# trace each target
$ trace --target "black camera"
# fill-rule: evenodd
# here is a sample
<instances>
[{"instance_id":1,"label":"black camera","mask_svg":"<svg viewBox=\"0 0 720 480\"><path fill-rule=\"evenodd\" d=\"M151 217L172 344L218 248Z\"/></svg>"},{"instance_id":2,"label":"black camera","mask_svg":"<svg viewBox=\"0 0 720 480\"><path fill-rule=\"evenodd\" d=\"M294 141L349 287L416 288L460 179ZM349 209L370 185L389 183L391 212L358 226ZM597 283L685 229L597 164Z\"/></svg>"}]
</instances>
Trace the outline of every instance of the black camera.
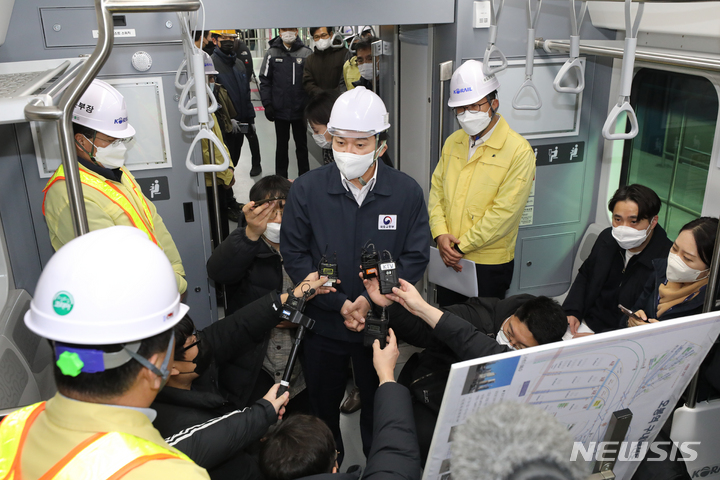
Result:
<instances>
[{"instance_id":1,"label":"black camera","mask_svg":"<svg viewBox=\"0 0 720 480\"><path fill-rule=\"evenodd\" d=\"M300 302L300 298L296 297L290 291L289 293L287 301L283 304L281 309L280 318L287 321L292 321L292 316L294 312L298 311L299 304Z\"/></svg>"},{"instance_id":2,"label":"black camera","mask_svg":"<svg viewBox=\"0 0 720 480\"><path fill-rule=\"evenodd\" d=\"M380 289L380 293L384 295L392 293L392 287L400 287L400 283L399 283L395 264L389 251L385 250L383 253L383 259L378 266L379 271L378 274Z\"/></svg>"},{"instance_id":3,"label":"black camera","mask_svg":"<svg viewBox=\"0 0 720 480\"><path fill-rule=\"evenodd\" d=\"M386 313L385 308L383 308L380 318L375 314L371 308L366 317L363 341L364 346L368 347L372 347L375 339L379 340L381 348L385 348L387 339L389 322Z\"/></svg>"},{"instance_id":4,"label":"black camera","mask_svg":"<svg viewBox=\"0 0 720 480\"><path fill-rule=\"evenodd\" d=\"M339 277L339 271L337 261L336 251L333 255L333 262L329 261L324 253L318 265L318 271L320 276L324 276L328 277L328 281L322 286L335 286Z\"/></svg>"},{"instance_id":5,"label":"black camera","mask_svg":"<svg viewBox=\"0 0 720 480\"><path fill-rule=\"evenodd\" d=\"M361 250L361 269L364 279L370 279L378 276L378 265L380 261L378 254L373 243L369 239Z\"/></svg>"}]
</instances>

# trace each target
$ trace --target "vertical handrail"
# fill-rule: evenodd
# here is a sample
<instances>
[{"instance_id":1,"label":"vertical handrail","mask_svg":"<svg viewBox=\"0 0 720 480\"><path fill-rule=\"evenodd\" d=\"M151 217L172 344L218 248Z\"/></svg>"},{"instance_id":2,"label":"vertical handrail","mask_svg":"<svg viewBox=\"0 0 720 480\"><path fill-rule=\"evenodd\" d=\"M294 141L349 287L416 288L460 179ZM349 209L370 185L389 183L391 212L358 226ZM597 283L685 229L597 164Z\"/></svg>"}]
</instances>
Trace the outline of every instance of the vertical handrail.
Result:
<instances>
[{"instance_id":1,"label":"vertical handrail","mask_svg":"<svg viewBox=\"0 0 720 480\"><path fill-rule=\"evenodd\" d=\"M377 84L377 77L378 73L377 68L377 58L383 54L383 40L378 40L372 43L372 73L373 77L372 80L372 84L373 92L379 95Z\"/></svg>"},{"instance_id":2,"label":"vertical handrail","mask_svg":"<svg viewBox=\"0 0 720 480\"><path fill-rule=\"evenodd\" d=\"M97 75L109 57L114 43L114 28L112 14L117 13L179 11L188 11L197 10L200 6L200 0L95 0L95 7L98 26L98 42L92 54L66 89L57 106L51 105L46 106L30 104L25 107L25 115L28 120L41 121L58 121L59 140L61 159L64 170L70 210L75 237L89 232L77 160L75 153L74 137L71 119L74 107L87 88Z\"/></svg>"},{"instance_id":3,"label":"vertical handrail","mask_svg":"<svg viewBox=\"0 0 720 480\"><path fill-rule=\"evenodd\" d=\"M719 222L715 238L712 261L710 266L703 308L703 313L714 312L716 302L715 295L717 291L719 280L718 276L720 268L720 224ZM695 374L688 388L687 395L687 400L685 404L686 408L695 408L697 401L697 394L700 371L698 370Z\"/></svg>"},{"instance_id":4,"label":"vertical handrail","mask_svg":"<svg viewBox=\"0 0 720 480\"><path fill-rule=\"evenodd\" d=\"M445 87L445 83L451 79L452 73L453 61L451 60L439 64L439 83L440 87L439 98L439 125L438 146L437 159L441 157L443 145L444 120L445 102L444 95Z\"/></svg>"}]
</instances>

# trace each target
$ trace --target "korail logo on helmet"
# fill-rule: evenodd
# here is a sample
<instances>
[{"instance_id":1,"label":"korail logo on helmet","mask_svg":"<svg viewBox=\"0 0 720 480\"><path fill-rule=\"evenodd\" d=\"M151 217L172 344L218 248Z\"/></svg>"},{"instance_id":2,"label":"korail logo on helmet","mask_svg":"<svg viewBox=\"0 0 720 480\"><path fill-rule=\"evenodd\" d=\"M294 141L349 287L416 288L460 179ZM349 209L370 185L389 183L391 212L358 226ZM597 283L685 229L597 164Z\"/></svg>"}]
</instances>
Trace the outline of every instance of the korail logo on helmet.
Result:
<instances>
[{"instance_id":1,"label":"korail logo on helmet","mask_svg":"<svg viewBox=\"0 0 720 480\"><path fill-rule=\"evenodd\" d=\"M119 125L123 124L128 122L128 117L120 117L114 120L114 124Z\"/></svg>"},{"instance_id":2,"label":"korail logo on helmet","mask_svg":"<svg viewBox=\"0 0 720 480\"><path fill-rule=\"evenodd\" d=\"M72 296L69 292L63 291L59 291L53 298L53 309L55 313L62 316L69 314L72 310L74 306L74 300Z\"/></svg>"},{"instance_id":3,"label":"korail logo on helmet","mask_svg":"<svg viewBox=\"0 0 720 480\"><path fill-rule=\"evenodd\" d=\"M454 94L459 94L473 91L472 88L473 87L466 87L464 88L459 88L454 90L453 93Z\"/></svg>"}]
</instances>

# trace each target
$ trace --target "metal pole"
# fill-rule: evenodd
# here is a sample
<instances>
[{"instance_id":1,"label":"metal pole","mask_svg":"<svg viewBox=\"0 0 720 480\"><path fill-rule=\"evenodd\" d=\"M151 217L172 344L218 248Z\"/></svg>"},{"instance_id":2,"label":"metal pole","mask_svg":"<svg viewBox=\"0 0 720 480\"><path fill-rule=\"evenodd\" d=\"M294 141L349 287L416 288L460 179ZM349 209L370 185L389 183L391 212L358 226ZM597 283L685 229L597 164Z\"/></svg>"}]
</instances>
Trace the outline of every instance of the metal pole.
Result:
<instances>
[{"instance_id":1,"label":"metal pole","mask_svg":"<svg viewBox=\"0 0 720 480\"><path fill-rule=\"evenodd\" d=\"M377 87L377 57L382 56L383 45L383 40L379 40L372 43L372 70L373 74L372 83L372 87L374 92L379 95Z\"/></svg>"},{"instance_id":2,"label":"metal pole","mask_svg":"<svg viewBox=\"0 0 720 480\"><path fill-rule=\"evenodd\" d=\"M219 195L219 189L216 172L212 172L212 188L214 200L213 205L213 211L212 213L215 219L215 235L217 244L213 245L213 249L217 248L222 242L222 232L220 208ZM203 140L208 142L208 146L210 162L211 166L215 164L215 145L207 140ZM227 309L227 298L225 284L219 284L219 290L221 291L223 300L223 306L226 311Z\"/></svg>"},{"instance_id":3,"label":"metal pole","mask_svg":"<svg viewBox=\"0 0 720 480\"><path fill-rule=\"evenodd\" d=\"M439 81L440 85L439 100L439 125L438 148L438 153L437 158L439 159L441 155L443 146L444 118L445 104L444 95L445 83L451 79L452 75L452 71L453 61L447 61L439 64Z\"/></svg>"},{"instance_id":4,"label":"metal pole","mask_svg":"<svg viewBox=\"0 0 720 480\"><path fill-rule=\"evenodd\" d=\"M76 154L71 117L75 105L107 60L112 50L114 39L114 30L112 13L129 12L193 11L200 7L200 0L95 0L95 5L98 28L98 41L92 55L84 64L75 78L66 89L57 106L51 105L47 106L30 104L26 106L25 113L28 120L58 122L60 152L66 180L70 213L72 218L75 237L89 232Z\"/></svg>"},{"instance_id":5,"label":"metal pole","mask_svg":"<svg viewBox=\"0 0 720 480\"><path fill-rule=\"evenodd\" d=\"M636 52L636 61L643 61L660 64L685 67L713 71L720 71L720 61L711 59L686 55L679 55L649 51L639 48ZM617 58L623 58L624 50L622 47L618 47L601 45L581 44L579 48L580 53ZM540 48L558 51L559 52L570 52L570 46L568 40L546 40L538 37L535 41L536 48Z\"/></svg>"},{"instance_id":6,"label":"metal pole","mask_svg":"<svg viewBox=\"0 0 720 480\"><path fill-rule=\"evenodd\" d=\"M712 260L709 271L708 282L706 289L703 309L703 313L711 312L715 310L715 295L717 291L718 283L718 274L720 267L720 233L720 222L716 234ZM685 406L689 408L695 408L697 401L697 394L699 378L699 369L692 380L687 391L687 399Z\"/></svg>"}]
</instances>

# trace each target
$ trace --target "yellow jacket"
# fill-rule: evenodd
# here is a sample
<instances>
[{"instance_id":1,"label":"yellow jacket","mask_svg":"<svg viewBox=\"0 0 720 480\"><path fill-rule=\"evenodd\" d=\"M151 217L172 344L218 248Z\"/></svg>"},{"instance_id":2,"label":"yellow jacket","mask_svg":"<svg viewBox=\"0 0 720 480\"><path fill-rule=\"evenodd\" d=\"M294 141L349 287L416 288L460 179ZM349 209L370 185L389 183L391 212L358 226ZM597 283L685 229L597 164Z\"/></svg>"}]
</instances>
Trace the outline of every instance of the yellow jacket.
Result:
<instances>
[{"instance_id":1,"label":"yellow jacket","mask_svg":"<svg viewBox=\"0 0 720 480\"><path fill-rule=\"evenodd\" d=\"M519 224L535 175L535 156L532 148L522 136L512 130L501 116L490 138L474 152L472 158L468 162L469 136L462 130L455 131L445 142L439 162L433 174L428 204L430 225L433 239L442 234L451 233L460 240L459 247L465 258L479 264L496 265L513 261Z\"/></svg>"},{"instance_id":2,"label":"yellow jacket","mask_svg":"<svg viewBox=\"0 0 720 480\"><path fill-rule=\"evenodd\" d=\"M56 251L75 237L69 205L65 180L57 180L47 190L44 205L44 211L52 245ZM84 197L89 229L93 231L116 225L134 226L126 213L106 196L93 188L83 185L83 193ZM172 264L178 286L178 290L181 294L185 292L187 288L184 269L180 255L171 236L152 202L144 197L149 207L154 225L153 233L158 243ZM111 184L124 194L138 211L142 211L141 201L134 192L131 183L130 174L126 169L122 177L122 183L109 180L79 164L80 169L89 175L96 177L103 181Z\"/></svg>"},{"instance_id":3,"label":"yellow jacket","mask_svg":"<svg viewBox=\"0 0 720 480\"><path fill-rule=\"evenodd\" d=\"M121 432L133 435L174 451L177 451L166 443L145 414L133 409L76 401L57 394L48 401L45 409L36 419L29 431L21 457L21 468L23 480L37 480L76 446L98 432ZM168 459L148 462L132 470L122 478L126 480L163 479L171 480L186 479L194 480L210 478L206 471L192 462L181 459Z\"/></svg>"},{"instance_id":4,"label":"yellow jacket","mask_svg":"<svg viewBox=\"0 0 720 480\"><path fill-rule=\"evenodd\" d=\"M231 161L228 169L222 172L217 173L218 181L219 185L230 185L233 179L234 171ZM209 140L202 140L203 158L203 164L210 164L209 144ZM211 115L214 122L213 128L212 129L215 135L222 141L223 141L222 129L221 129L217 118L213 112ZM215 145L215 164L223 164L223 159L222 154L219 148ZM212 187L212 173L206 173L205 175L206 187ZM228 155L229 158L229 151L223 142L223 147Z\"/></svg>"},{"instance_id":5,"label":"yellow jacket","mask_svg":"<svg viewBox=\"0 0 720 480\"><path fill-rule=\"evenodd\" d=\"M347 90L351 90L356 87L352 83L358 81L361 77L357 64L357 58L358 57L354 56L347 60L343 66L343 77Z\"/></svg>"}]
</instances>

